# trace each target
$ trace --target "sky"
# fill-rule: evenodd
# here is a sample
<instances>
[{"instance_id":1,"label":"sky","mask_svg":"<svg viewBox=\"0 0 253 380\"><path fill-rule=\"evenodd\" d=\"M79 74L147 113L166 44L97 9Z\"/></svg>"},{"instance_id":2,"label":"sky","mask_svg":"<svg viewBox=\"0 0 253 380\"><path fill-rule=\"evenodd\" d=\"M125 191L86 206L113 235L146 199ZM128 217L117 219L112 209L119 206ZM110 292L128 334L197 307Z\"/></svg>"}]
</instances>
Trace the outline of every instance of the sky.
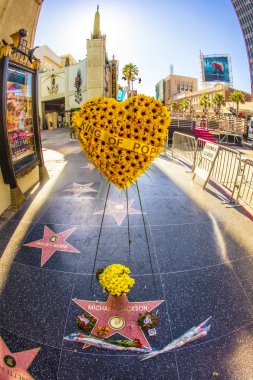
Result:
<instances>
[{"instance_id":1,"label":"sky","mask_svg":"<svg viewBox=\"0 0 253 380\"><path fill-rule=\"evenodd\" d=\"M250 92L250 80L246 49L238 21L230 0L98 0L44 0L39 19L35 40L35 45L47 45L58 55L69 53L78 61L86 58L86 39L90 39L90 34L93 29L94 16L99 3L101 30L102 34L106 34L106 49L110 60L114 54L119 63L119 83L124 84L122 80L122 67L130 62L138 66L141 83L134 82L134 87L139 93L154 96L156 83L170 74L170 65L174 65L174 74L196 77L199 81L199 90L202 85L200 59L200 50L205 54L229 54L231 57L234 88Z\"/></svg>"}]
</instances>

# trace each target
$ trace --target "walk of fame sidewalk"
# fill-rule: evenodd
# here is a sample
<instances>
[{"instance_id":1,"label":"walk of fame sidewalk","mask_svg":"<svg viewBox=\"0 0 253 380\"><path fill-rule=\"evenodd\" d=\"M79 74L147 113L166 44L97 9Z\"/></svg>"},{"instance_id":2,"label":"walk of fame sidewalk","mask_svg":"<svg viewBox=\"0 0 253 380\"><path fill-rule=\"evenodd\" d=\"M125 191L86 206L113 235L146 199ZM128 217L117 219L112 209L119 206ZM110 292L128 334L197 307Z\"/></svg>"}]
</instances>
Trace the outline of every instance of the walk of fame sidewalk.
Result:
<instances>
[{"instance_id":1,"label":"walk of fame sidewalk","mask_svg":"<svg viewBox=\"0 0 253 380\"><path fill-rule=\"evenodd\" d=\"M46 166L50 177L48 182L31 190L23 207L16 213L6 213L0 231L1 266L0 271L0 379L20 378L44 380L65 379L139 379L143 378L181 380L192 379L197 380L218 378L231 380L250 379L253 375L252 337L253 333L253 224L240 208L228 208L221 193L209 184L204 192L198 180L193 181L189 169L169 156L157 158L147 174L138 179L141 200L134 186L129 189L128 196L111 185L106 204L108 184L81 151L78 141L70 140L68 130L63 128L52 131L42 131L42 142ZM211 329L206 337L179 349L142 362L136 353L110 351L67 341L62 338L77 331L76 318L84 310L96 318L96 326L109 327L111 338L138 338L144 346L159 349L209 317L213 316ZM92 272L113 263L120 263L129 267L136 283L129 295L118 304L104 293ZM159 320L154 337L142 332L136 323L138 313L151 310Z\"/></svg>"}]
</instances>

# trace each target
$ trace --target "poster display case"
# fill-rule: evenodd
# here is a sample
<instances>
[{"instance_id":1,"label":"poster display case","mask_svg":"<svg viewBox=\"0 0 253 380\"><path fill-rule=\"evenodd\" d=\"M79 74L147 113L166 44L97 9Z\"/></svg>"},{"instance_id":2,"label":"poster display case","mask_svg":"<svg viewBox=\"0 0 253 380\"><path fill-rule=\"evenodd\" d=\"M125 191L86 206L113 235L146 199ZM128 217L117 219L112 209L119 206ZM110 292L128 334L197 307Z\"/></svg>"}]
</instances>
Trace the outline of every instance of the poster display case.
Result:
<instances>
[{"instance_id":1,"label":"poster display case","mask_svg":"<svg viewBox=\"0 0 253 380\"><path fill-rule=\"evenodd\" d=\"M39 181L45 181L48 177L43 158L40 132L38 106L38 75L40 62L33 55L34 49L29 49L24 38L28 33L22 29L12 35L13 44L9 44L3 40L4 45L0 49L0 166L4 183L10 185L11 201L12 207L15 211L25 202L25 196L19 186L19 178L25 177L22 182L26 181L26 190ZM39 178L35 175L30 175L29 180L27 175L32 172L38 167Z\"/></svg>"},{"instance_id":2,"label":"poster display case","mask_svg":"<svg viewBox=\"0 0 253 380\"><path fill-rule=\"evenodd\" d=\"M16 68L13 66L9 65L7 75L6 104L7 111L6 120L11 157L14 170L17 171L30 162L33 162L36 157L36 150L34 138L33 110L32 99L32 74L21 69Z\"/></svg>"}]
</instances>

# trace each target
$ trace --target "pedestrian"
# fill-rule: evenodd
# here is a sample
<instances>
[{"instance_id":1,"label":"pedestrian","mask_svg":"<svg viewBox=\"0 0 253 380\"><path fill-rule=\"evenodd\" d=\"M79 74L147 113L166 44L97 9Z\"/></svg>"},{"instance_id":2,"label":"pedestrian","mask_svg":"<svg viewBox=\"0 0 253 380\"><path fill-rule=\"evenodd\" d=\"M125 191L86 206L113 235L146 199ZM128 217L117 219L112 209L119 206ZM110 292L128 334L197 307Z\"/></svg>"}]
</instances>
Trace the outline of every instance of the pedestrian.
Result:
<instances>
[{"instance_id":1,"label":"pedestrian","mask_svg":"<svg viewBox=\"0 0 253 380\"><path fill-rule=\"evenodd\" d=\"M76 128L74 126L70 125L70 140L76 140Z\"/></svg>"}]
</instances>

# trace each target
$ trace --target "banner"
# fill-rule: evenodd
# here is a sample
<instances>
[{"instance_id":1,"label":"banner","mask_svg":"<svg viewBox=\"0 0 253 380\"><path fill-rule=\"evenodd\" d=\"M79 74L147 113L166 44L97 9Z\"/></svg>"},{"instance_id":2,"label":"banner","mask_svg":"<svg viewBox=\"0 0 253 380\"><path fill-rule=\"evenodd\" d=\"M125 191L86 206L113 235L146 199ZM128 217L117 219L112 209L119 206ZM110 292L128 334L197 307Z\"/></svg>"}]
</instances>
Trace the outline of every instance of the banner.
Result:
<instances>
[{"instance_id":1,"label":"banner","mask_svg":"<svg viewBox=\"0 0 253 380\"><path fill-rule=\"evenodd\" d=\"M230 78L229 61L228 56L207 56L203 55L202 57L203 73L203 81L206 82L224 82L228 83L230 82Z\"/></svg>"},{"instance_id":2,"label":"banner","mask_svg":"<svg viewBox=\"0 0 253 380\"><path fill-rule=\"evenodd\" d=\"M123 149L130 150L134 152L140 153L151 156L156 155L159 153L159 147L157 147L150 145L145 144L138 141L127 138L122 138L115 136L104 130L100 128L97 128L91 125L88 124L84 126L83 130L87 133L94 136L110 145L112 145L123 148Z\"/></svg>"},{"instance_id":3,"label":"banner","mask_svg":"<svg viewBox=\"0 0 253 380\"><path fill-rule=\"evenodd\" d=\"M116 63L113 62L111 65L112 85L112 98L115 98L116 100L116 75L117 77Z\"/></svg>"}]
</instances>

